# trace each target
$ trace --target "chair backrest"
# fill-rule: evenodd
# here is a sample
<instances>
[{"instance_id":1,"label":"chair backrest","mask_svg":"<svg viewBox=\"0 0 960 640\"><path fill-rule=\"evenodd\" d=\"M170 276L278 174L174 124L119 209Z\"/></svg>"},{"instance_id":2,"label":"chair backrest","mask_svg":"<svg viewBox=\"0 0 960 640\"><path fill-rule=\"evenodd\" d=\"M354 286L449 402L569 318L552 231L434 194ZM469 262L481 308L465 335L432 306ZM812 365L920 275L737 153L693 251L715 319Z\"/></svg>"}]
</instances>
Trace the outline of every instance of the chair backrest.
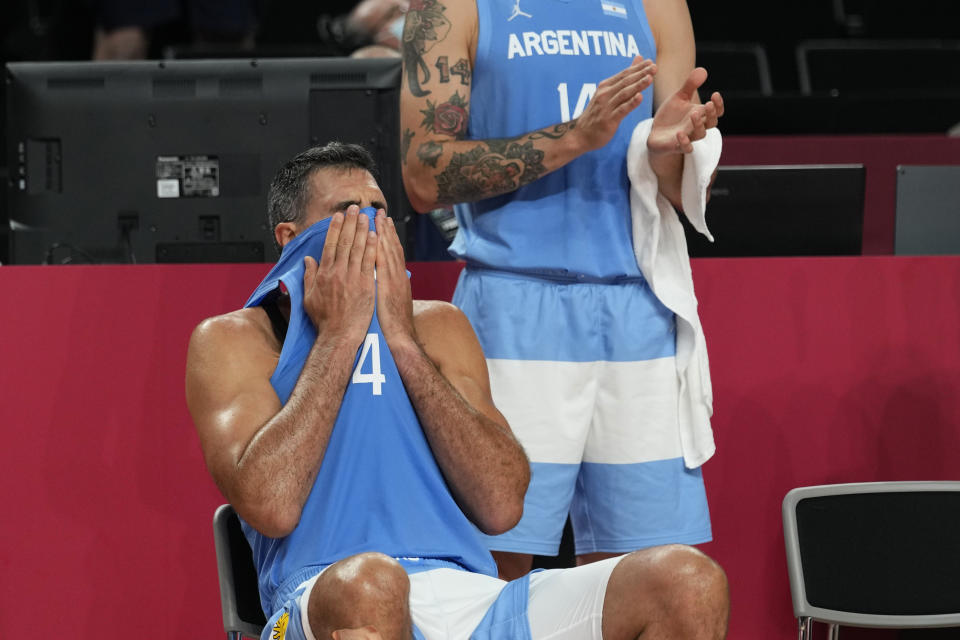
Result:
<instances>
[{"instance_id":1,"label":"chair backrest","mask_svg":"<svg viewBox=\"0 0 960 640\"><path fill-rule=\"evenodd\" d=\"M787 561L795 616L832 623L855 626L903 628L960 626L960 534L960 482L881 482L804 487L791 490L782 502Z\"/></svg>"},{"instance_id":2,"label":"chair backrest","mask_svg":"<svg viewBox=\"0 0 960 640\"><path fill-rule=\"evenodd\" d=\"M796 48L799 82L802 95L822 93L882 95L900 91L925 91L924 98L929 100L958 90L957 83L945 79L956 77L956 70L960 62L960 41L935 39L909 40L881 40L844 39L840 40L809 40L800 42Z\"/></svg>"},{"instance_id":3,"label":"chair backrest","mask_svg":"<svg viewBox=\"0 0 960 640\"><path fill-rule=\"evenodd\" d=\"M251 550L241 530L239 519L231 505L225 504L217 508L214 515L213 524L224 630L232 638L244 636L258 639L266 622L259 600L258 583Z\"/></svg>"},{"instance_id":4,"label":"chair backrest","mask_svg":"<svg viewBox=\"0 0 960 640\"><path fill-rule=\"evenodd\" d=\"M697 64L706 68L709 73L706 83L698 90L702 100L707 100L714 90L722 92L725 97L732 94L772 95L773 89L767 53L764 47L758 43L713 41L715 42L698 42L696 50Z\"/></svg>"}]
</instances>

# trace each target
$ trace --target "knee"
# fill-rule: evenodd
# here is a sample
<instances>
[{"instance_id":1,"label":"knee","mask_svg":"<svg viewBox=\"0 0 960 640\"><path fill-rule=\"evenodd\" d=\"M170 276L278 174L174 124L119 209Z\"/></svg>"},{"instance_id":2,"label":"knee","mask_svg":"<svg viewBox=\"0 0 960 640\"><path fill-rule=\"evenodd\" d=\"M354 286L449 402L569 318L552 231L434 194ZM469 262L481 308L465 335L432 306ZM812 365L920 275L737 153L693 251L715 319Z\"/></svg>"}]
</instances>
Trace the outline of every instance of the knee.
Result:
<instances>
[{"instance_id":1,"label":"knee","mask_svg":"<svg viewBox=\"0 0 960 640\"><path fill-rule=\"evenodd\" d=\"M692 638L724 638L726 633L729 611L729 595L727 579L724 571L716 562L695 548L684 545L667 545L629 554L623 562L635 562L635 573L642 576L646 594L654 599L660 614L689 627L682 636Z\"/></svg>"},{"instance_id":2,"label":"knee","mask_svg":"<svg viewBox=\"0 0 960 640\"><path fill-rule=\"evenodd\" d=\"M406 617L407 605L409 597L409 580L402 566L394 559L379 553L362 553L337 562L321 574L311 592L308 608L311 625L317 637L329 637L331 631L375 625L379 628L401 624Z\"/></svg>"},{"instance_id":3,"label":"knee","mask_svg":"<svg viewBox=\"0 0 960 640\"><path fill-rule=\"evenodd\" d=\"M683 545L668 545L660 550L657 566L656 577L662 584L675 602L683 604L694 602L714 602L725 607L728 600L728 586L725 572L714 560L695 548Z\"/></svg>"},{"instance_id":4,"label":"knee","mask_svg":"<svg viewBox=\"0 0 960 640\"><path fill-rule=\"evenodd\" d=\"M330 585L340 594L342 601L356 603L386 604L392 602L406 602L409 590L409 579L404 569L395 559L380 553L371 552L356 555L345 559L328 569Z\"/></svg>"}]
</instances>

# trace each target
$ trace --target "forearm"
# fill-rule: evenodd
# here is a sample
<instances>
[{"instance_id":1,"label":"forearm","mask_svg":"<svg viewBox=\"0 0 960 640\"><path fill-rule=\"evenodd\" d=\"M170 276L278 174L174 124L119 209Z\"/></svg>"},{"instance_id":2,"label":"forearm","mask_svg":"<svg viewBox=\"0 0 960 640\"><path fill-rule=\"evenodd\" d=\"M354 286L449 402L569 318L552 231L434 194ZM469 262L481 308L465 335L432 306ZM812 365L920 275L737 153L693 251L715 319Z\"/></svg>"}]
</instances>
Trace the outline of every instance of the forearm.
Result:
<instances>
[{"instance_id":1,"label":"forearm","mask_svg":"<svg viewBox=\"0 0 960 640\"><path fill-rule=\"evenodd\" d=\"M411 339L400 345L391 344L391 350L412 403L419 417L429 444L455 498L467 516L484 532L500 533L513 527L522 513L522 502L529 480L529 463L521 447L510 431L471 405L441 373L416 342Z\"/></svg>"},{"instance_id":2,"label":"forearm","mask_svg":"<svg viewBox=\"0 0 960 640\"><path fill-rule=\"evenodd\" d=\"M291 395L283 408L260 429L249 443L237 462L237 482L229 498L238 511L251 513L251 525L268 535L280 536L288 534L295 527L321 465L349 378L357 347L356 341L336 336L321 336L313 345Z\"/></svg>"},{"instance_id":3,"label":"forearm","mask_svg":"<svg viewBox=\"0 0 960 640\"><path fill-rule=\"evenodd\" d=\"M681 186L684 161L684 154L658 154L650 153L648 156L650 165L658 179L658 189L661 194L668 199L673 207L682 212Z\"/></svg>"},{"instance_id":4,"label":"forearm","mask_svg":"<svg viewBox=\"0 0 960 640\"><path fill-rule=\"evenodd\" d=\"M577 134L575 121L553 125L512 138L477 140L447 140L437 137L413 136L404 165L404 177L411 202L418 211L425 211L458 203L476 201L511 192L565 165L588 150Z\"/></svg>"}]
</instances>

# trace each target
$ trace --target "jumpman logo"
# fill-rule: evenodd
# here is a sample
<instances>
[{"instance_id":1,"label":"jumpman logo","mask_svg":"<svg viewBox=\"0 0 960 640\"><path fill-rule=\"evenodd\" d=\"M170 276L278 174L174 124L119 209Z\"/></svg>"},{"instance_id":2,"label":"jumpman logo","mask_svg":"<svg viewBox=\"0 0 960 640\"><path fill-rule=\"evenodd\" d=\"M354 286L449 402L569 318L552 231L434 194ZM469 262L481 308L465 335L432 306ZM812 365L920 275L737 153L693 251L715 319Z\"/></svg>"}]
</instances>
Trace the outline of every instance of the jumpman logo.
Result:
<instances>
[{"instance_id":1,"label":"jumpman logo","mask_svg":"<svg viewBox=\"0 0 960 640\"><path fill-rule=\"evenodd\" d=\"M520 0L516 0L516 3L513 9L513 14L506 20L511 21L518 16L522 16L532 18L532 15L521 10L520 7Z\"/></svg>"}]
</instances>

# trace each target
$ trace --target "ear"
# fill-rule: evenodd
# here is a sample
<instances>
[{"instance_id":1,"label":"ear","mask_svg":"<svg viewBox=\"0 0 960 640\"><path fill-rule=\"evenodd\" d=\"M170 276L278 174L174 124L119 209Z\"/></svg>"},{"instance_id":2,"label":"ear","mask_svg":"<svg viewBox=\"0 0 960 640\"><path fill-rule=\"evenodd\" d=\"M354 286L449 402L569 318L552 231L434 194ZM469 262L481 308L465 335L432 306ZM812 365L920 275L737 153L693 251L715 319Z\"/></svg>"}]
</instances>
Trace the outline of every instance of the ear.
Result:
<instances>
[{"instance_id":1,"label":"ear","mask_svg":"<svg viewBox=\"0 0 960 640\"><path fill-rule=\"evenodd\" d=\"M274 230L275 239L281 248L291 241L297 234L297 225L292 222L282 222L277 224Z\"/></svg>"}]
</instances>

